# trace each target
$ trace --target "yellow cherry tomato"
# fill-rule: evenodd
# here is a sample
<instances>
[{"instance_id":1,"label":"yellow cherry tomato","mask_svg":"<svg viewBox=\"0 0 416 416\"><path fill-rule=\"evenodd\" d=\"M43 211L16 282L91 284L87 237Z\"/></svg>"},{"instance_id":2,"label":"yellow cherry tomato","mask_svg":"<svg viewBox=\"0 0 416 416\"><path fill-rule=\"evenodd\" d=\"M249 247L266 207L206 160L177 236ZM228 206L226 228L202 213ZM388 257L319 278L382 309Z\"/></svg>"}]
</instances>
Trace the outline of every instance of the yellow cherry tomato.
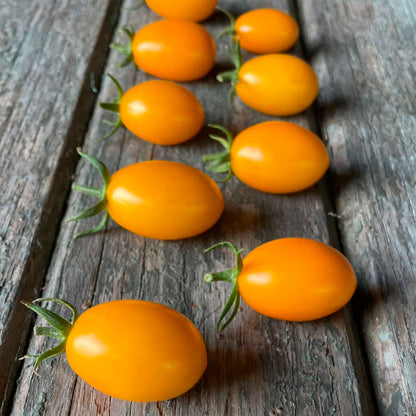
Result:
<instances>
[{"instance_id":1,"label":"yellow cherry tomato","mask_svg":"<svg viewBox=\"0 0 416 416\"><path fill-rule=\"evenodd\" d=\"M131 47L134 61L139 68L148 73L157 77L175 81L192 81L203 77L211 70L215 62L216 46L212 36L201 26L192 22L168 20L160 20L144 27L135 34Z\"/></svg>"},{"instance_id":2,"label":"yellow cherry tomato","mask_svg":"<svg viewBox=\"0 0 416 416\"><path fill-rule=\"evenodd\" d=\"M299 29L295 20L290 15L274 9L266 8L253 10L243 14L236 19L234 27L235 33L235 41L239 40L242 48L250 52L257 54L267 54L281 52L288 50L295 44L299 34Z\"/></svg>"},{"instance_id":3,"label":"yellow cherry tomato","mask_svg":"<svg viewBox=\"0 0 416 416\"><path fill-rule=\"evenodd\" d=\"M119 399L140 402L151 402L171 399L183 394L194 386L203 374L207 365L207 357L205 345L201 335L195 326L184 316L171 308L152 302L137 300L118 300L97 305L87 310L80 317L72 305L58 299L39 299L25 305L49 322L61 343L37 359L35 367L44 359L65 352L69 364L75 373L91 386L106 394ZM71 323L62 318L53 322L47 319L51 312L37 304L41 301L53 301L64 305L72 310L73 316Z\"/></svg>"},{"instance_id":4,"label":"yellow cherry tomato","mask_svg":"<svg viewBox=\"0 0 416 416\"><path fill-rule=\"evenodd\" d=\"M222 141L226 148L225 152L212 155L204 156L204 160L211 163L206 169L216 172L228 172L227 180L234 174L243 182L252 187L261 191L280 194L296 192L307 188L313 185L323 176L329 165L329 158L326 148L318 137L308 130L291 122L279 121L271 121L258 124L245 129L233 139L232 134L228 129L220 126L213 126L226 134L228 141ZM222 138L211 136L217 140Z\"/></svg>"},{"instance_id":5,"label":"yellow cherry tomato","mask_svg":"<svg viewBox=\"0 0 416 416\"><path fill-rule=\"evenodd\" d=\"M217 0L178 0L174 1L158 0L146 0L147 6L156 13L166 19L196 22L202 21L209 17L215 10L217 4Z\"/></svg>"},{"instance_id":6,"label":"yellow cherry tomato","mask_svg":"<svg viewBox=\"0 0 416 416\"><path fill-rule=\"evenodd\" d=\"M240 295L250 307L260 313L273 318L290 321L307 321L322 318L335 312L344 306L351 298L357 286L357 281L355 273L350 263L340 252L329 246L320 242L303 238L283 238L263 244L252 251L242 260L241 255L242 250L238 250L230 243L221 243L212 247L207 251L220 247L226 247L231 248L237 258L237 264L234 268L221 272L209 274L204 277L206 282L225 281L233 283L233 291L218 323L219 327L234 304L231 315L221 327L222 330L230 323L238 311Z\"/></svg>"},{"instance_id":7,"label":"yellow cherry tomato","mask_svg":"<svg viewBox=\"0 0 416 416\"><path fill-rule=\"evenodd\" d=\"M175 310L155 303L135 300L121 300L98 305L83 313L76 322L67 340L66 353L69 364L80 377L95 388L111 396L130 401L149 402L167 400L183 394L195 385L205 370L207 363L206 351L203 339L194 325L186 318Z\"/></svg>"},{"instance_id":8,"label":"yellow cherry tomato","mask_svg":"<svg viewBox=\"0 0 416 416\"><path fill-rule=\"evenodd\" d=\"M351 265L343 255L332 247L317 241L301 238L286 238L269 242L258 247L249 253L243 260L243 269L238 279L238 286L241 295L248 305L262 314L279 319L293 321L307 321L321 318L331 314L344 306L351 298L356 288L357 282L355 273Z\"/></svg>"},{"instance_id":9,"label":"yellow cherry tomato","mask_svg":"<svg viewBox=\"0 0 416 416\"><path fill-rule=\"evenodd\" d=\"M213 180L200 170L184 164L169 161L153 160L133 164L120 169L111 176L104 164L97 159L84 153L78 148L78 153L95 167L103 177L104 185L100 188L93 188L73 183L73 189L102 199L95 206L84 211L66 221L75 221L96 215L104 211L104 216L100 224L91 230L80 233L76 236L91 234L103 229L110 217L118 224L127 230L145 237L166 240L182 239L195 236L211 228L218 220L224 209L224 201L221 191Z\"/></svg>"},{"instance_id":10,"label":"yellow cherry tomato","mask_svg":"<svg viewBox=\"0 0 416 416\"><path fill-rule=\"evenodd\" d=\"M107 209L112 219L121 226L134 233L150 238L167 240L188 238L200 234L213 226L222 214L224 207L224 201L220 190L213 180L202 172L190 166L170 161L148 161L131 165L121 169L112 176L106 193L108 202Z\"/></svg>"},{"instance_id":11,"label":"yellow cherry tomato","mask_svg":"<svg viewBox=\"0 0 416 416\"><path fill-rule=\"evenodd\" d=\"M288 193L300 191L313 185L323 176L329 165L329 157L326 149L321 140L310 131L293 123L282 121L271 121L258 124L246 129L235 137L231 150L231 167L234 174L242 181L253 188L272 193Z\"/></svg>"},{"instance_id":12,"label":"yellow cherry tomato","mask_svg":"<svg viewBox=\"0 0 416 416\"><path fill-rule=\"evenodd\" d=\"M125 127L135 135L147 141L161 145L171 145L181 143L194 137L202 127L204 122L204 111L199 101L191 92L181 85L172 82L160 80L153 80L137 85L126 92L122 97L120 103L120 118Z\"/></svg>"},{"instance_id":13,"label":"yellow cherry tomato","mask_svg":"<svg viewBox=\"0 0 416 416\"><path fill-rule=\"evenodd\" d=\"M294 56L283 54L271 54L260 56L250 60L243 64L238 73L238 80L235 86L236 92L242 101L250 107L258 111L269 115L278 116L286 116L296 114L301 112L308 108L314 101L319 91L319 86L317 77L312 68L304 61Z\"/></svg>"}]
</instances>

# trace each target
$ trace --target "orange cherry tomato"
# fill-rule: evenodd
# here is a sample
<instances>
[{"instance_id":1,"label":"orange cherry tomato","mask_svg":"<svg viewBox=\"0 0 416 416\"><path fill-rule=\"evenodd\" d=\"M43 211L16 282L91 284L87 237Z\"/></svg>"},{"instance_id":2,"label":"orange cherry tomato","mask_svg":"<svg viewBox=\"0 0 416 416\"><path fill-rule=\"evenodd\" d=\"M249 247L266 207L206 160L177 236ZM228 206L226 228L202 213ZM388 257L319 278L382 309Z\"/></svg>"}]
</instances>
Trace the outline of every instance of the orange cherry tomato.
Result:
<instances>
[{"instance_id":1,"label":"orange cherry tomato","mask_svg":"<svg viewBox=\"0 0 416 416\"><path fill-rule=\"evenodd\" d=\"M199 101L191 92L181 85L172 82L160 80L153 80L137 85L126 92L122 97L120 103L120 113L121 121L127 129L137 136L147 141L161 145L171 145L181 143L194 137L202 127L204 122L204 111Z\"/></svg>"},{"instance_id":2,"label":"orange cherry tomato","mask_svg":"<svg viewBox=\"0 0 416 416\"><path fill-rule=\"evenodd\" d=\"M246 129L236 136L231 149L231 166L234 173L240 180L253 188L272 193L288 193L300 191L313 185L323 176L329 165L329 157L326 149L321 140L310 131L293 123L282 121L271 121L258 124Z\"/></svg>"},{"instance_id":3,"label":"orange cherry tomato","mask_svg":"<svg viewBox=\"0 0 416 416\"><path fill-rule=\"evenodd\" d=\"M224 169L218 170L224 172L228 166L229 170L228 179L233 172L241 181L258 190L271 193L291 193L305 189L313 185L323 176L329 165L329 158L326 148L318 137L308 130L293 123L282 121L270 121L251 126L240 133L233 139L231 132L220 126L211 126L222 130L227 136L228 140L227 147L229 156L224 164ZM215 157L224 158L225 153L204 157L204 161L213 161L207 168L214 171L218 171Z\"/></svg>"},{"instance_id":4,"label":"orange cherry tomato","mask_svg":"<svg viewBox=\"0 0 416 416\"><path fill-rule=\"evenodd\" d=\"M68 363L79 376L95 388L109 395L126 400L144 402L167 400L179 396L193 387L203 374L207 364L205 344L199 332L191 322L177 311L156 303L134 300L125 300L105 303L89 309L78 318L68 338L66 350Z\"/></svg>"},{"instance_id":5,"label":"orange cherry tomato","mask_svg":"<svg viewBox=\"0 0 416 416\"><path fill-rule=\"evenodd\" d=\"M168 161L153 160L134 164L125 167L110 175L105 165L97 159L77 149L79 154L95 167L101 175L105 184L99 189L73 183L73 189L96 197L101 199L96 205L80 213L66 221L75 221L86 218L105 212L103 219L95 228L81 233L76 236L91 234L104 228L110 217L122 227L134 233L150 238L167 240L182 239L195 236L212 227L217 221L223 212L224 204L222 193L214 181L204 173L197 169L184 164Z\"/></svg>"},{"instance_id":6,"label":"orange cherry tomato","mask_svg":"<svg viewBox=\"0 0 416 416\"><path fill-rule=\"evenodd\" d=\"M167 400L181 395L193 387L205 371L207 364L207 355L203 338L195 326L184 316L171 308L152 302L137 300L119 300L97 305L87 310L79 317L74 307L66 302L55 299L40 299L25 305L43 317L48 311L36 304L43 300L55 301L69 307L73 312L72 324L62 318L62 322L55 322L53 330L60 335L61 343L55 349L55 354L65 352L69 364L75 373L87 383L99 391L116 398L129 401L148 402ZM47 356L36 361L36 367Z\"/></svg>"},{"instance_id":7,"label":"orange cherry tomato","mask_svg":"<svg viewBox=\"0 0 416 416\"><path fill-rule=\"evenodd\" d=\"M157 77L175 81L192 81L203 77L211 70L215 62L216 46L212 36L201 26L192 22L168 20L160 20L144 27L135 34L131 47L134 61L139 68L148 73Z\"/></svg>"},{"instance_id":8,"label":"orange cherry tomato","mask_svg":"<svg viewBox=\"0 0 416 416\"><path fill-rule=\"evenodd\" d=\"M271 54L259 56L244 63L238 73L238 81L235 86L236 92L242 101L250 107L258 111L269 115L278 116L286 116L296 114L301 112L308 108L314 101L319 91L319 86L317 77L312 68L304 61L294 56L283 54Z\"/></svg>"},{"instance_id":9,"label":"orange cherry tomato","mask_svg":"<svg viewBox=\"0 0 416 416\"><path fill-rule=\"evenodd\" d=\"M238 264L227 279L223 272L206 275L205 280L209 282L221 280L233 282L235 289L230 297L236 307L231 318L232 319L238 310L238 303L240 295L250 307L260 313L273 318L291 321L306 321L318 319L330 315L344 306L351 298L357 286L357 281L355 273L350 263L340 252L329 246L320 242L303 238L283 238L266 243L253 250L242 260L240 254L230 243L221 243L211 249L221 246L231 247L237 257ZM225 324L229 324L230 318Z\"/></svg>"},{"instance_id":10,"label":"orange cherry tomato","mask_svg":"<svg viewBox=\"0 0 416 416\"><path fill-rule=\"evenodd\" d=\"M295 19L289 15L274 9L267 8L261 9L253 10L243 14L236 19L234 27L235 33L235 41L240 40L240 46L247 51L257 54L267 54L281 52L288 50L295 44L299 34L299 29Z\"/></svg>"},{"instance_id":11,"label":"orange cherry tomato","mask_svg":"<svg viewBox=\"0 0 416 416\"><path fill-rule=\"evenodd\" d=\"M147 6L156 13L166 19L196 22L202 21L211 16L215 10L217 4L217 0L178 0L174 1L158 0L146 0Z\"/></svg>"},{"instance_id":12,"label":"orange cherry tomato","mask_svg":"<svg viewBox=\"0 0 416 416\"><path fill-rule=\"evenodd\" d=\"M355 273L351 265L343 255L332 247L317 241L301 238L286 238L269 242L260 246L248 254L243 261L243 270L238 279L238 285L241 295L248 305L260 313L274 318L293 321L307 321L321 318L331 314L344 306L351 298L356 288L357 282Z\"/></svg>"},{"instance_id":13,"label":"orange cherry tomato","mask_svg":"<svg viewBox=\"0 0 416 416\"><path fill-rule=\"evenodd\" d=\"M128 166L118 171L112 176L107 190L108 212L112 219L121 226L132 232L147 237L166 240L187 238L200 234L213 226L222 214L224 207L224 201L220 190L213 180L202 172L190 166L170 161L147 161Z\"/></svg>"}]
</instances>

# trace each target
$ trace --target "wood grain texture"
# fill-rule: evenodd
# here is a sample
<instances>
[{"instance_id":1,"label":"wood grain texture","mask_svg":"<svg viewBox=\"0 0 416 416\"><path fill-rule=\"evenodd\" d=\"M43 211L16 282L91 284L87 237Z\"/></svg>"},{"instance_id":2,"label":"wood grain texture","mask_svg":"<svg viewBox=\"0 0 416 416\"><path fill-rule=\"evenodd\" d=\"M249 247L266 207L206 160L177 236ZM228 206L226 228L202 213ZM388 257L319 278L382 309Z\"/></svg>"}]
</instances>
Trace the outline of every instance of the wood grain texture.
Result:
<instances>
[{"instance_id":1,"label":"wood grain texture","mask_svg":"<svg viewBox=\"0 0 416 416\"><path fill-rule=\"evenodd\" d=\"M105 232L73 241L76 232L87 228L94 220L76 224L63 223L46 277L43 295L65 298L80 309L112 299L137 298L159 302L179 310L195 323L203 335L208 348L209 366L200 383L188 393L174 400L162 403L142 404L123 402L104 395L91 388L73 374L63 357L42 364L40 379L33 374L31 363L25 362L17 384L16 391L10 411L12 415L31 414L38 415L255 415L371 415L373 411L363 386L367 386L364 371L357 371L353 364L357 346L350 330L349 308L321 321L301 324L282 322L263 317L243 305L238 317L221 338L215 332L215 322L230 289L220 285L208 287L201 278L208 271L231 265L232 259L228 252L203 255L203 250L218 241L229 240L244 248L246 253L262 243L279 237L302 236L336 244L332 218L327 215L328 199L325 183L295 195L283 196L264 194L249 188L234 179L222 187L226 203L226 212L215 227L203 235L183 241L167 242L145 239L127 232L111 222ZM209 132L206 127L193 141L174 147L160 147L135 139L129 132L121 131L103 145L96 141L106 128L100 123L105 116L98 108L94 113L85 139L84 150L104 160L111 171L135 162L150 159L166 159L187 163L202 169L202 155L218 148L206 138ZM187 85L200 99L206 111L206 122L228 125L236 131L269 118L254 112L238 101L235 115L226 105L227 88L215 82L215 73L229 63L221 43L215 70L204 79ZM220 4L237 14L253 8L271 6L291 12L295 10L288 2L259 0L255 2L230 0ZM125 88L150 78L130 68L122 70L114 69L119 56L111 52L106 70L116 76ZM123 15L120 25L126 21L140 27L156 18L151 12L144 9ZM66 218L93 203L90 198L71 192ZM77 181L84 184L98 184L97 175L82 161L78 164ZM214 34L225 25L225 18L216 14L204 24ZM290 120L315 130L313 113L310 111ZM105 101L115 96L114 88L105 80L98 99ZM46 340L32 338L27 352L38 351L51 344ZM299 45L294 53L302 53Z\"/></svg>"},{"instance_id":2,"label":"wood grain texture","mask_svg":"<svg viewBox=\"0 0 416 416\"><path fill-rule=\"evenodd\" d=\"M380 415L413 415L416 408L416 311L415 307L416 281L415 267L416 241L415 211L416 201L415 185L416 77L416 3L410 0L385 2L381 1L344 1L306 0L298 2L303 25L305 42L315 68L321 75L322 87L318 104L320 124L332 155L332 186L341 238L345 252L352 262L359 276L359 290L354 304L356 321L360 324L367 351Z\"/></svg>"},{"instance_id":3,"label":"wood grain texture","mask_svg":"<svg viewBox=\"0 0 416 416\"><path fill-rule=\"evenodd\" d=\"M0 6L0 232L0 414L4 413L14 380L17 363L16 358L23 353L30 320L28 315L23 313L19 301L23 298L32 298L38 294L50 256L65 198L69 188L76 161L74 147L84 136L94 98L89 88L90 73L101 70L107 51L99 45L107 43L118 12L117 2L87 1L77 1L77 7L73 7L73 2L15 1L3 0Z\"/></svg>"}]
</instances>

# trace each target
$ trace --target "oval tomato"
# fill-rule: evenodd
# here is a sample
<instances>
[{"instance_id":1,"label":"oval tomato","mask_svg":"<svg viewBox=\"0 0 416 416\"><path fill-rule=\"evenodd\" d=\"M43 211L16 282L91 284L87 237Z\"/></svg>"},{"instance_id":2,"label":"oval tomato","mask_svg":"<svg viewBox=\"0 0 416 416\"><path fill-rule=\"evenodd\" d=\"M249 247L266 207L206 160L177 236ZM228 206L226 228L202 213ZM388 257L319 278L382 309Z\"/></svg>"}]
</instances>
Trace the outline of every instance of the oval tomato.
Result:
<instances>
[{"instance_id":1,"label":"oval tomato","mask_svg":"<svg viewBox=\"0 0 416 416\"><path fill-rule=\"evenodd\" d=\"M99 103L102 108L119 113L119 122L114 123L115 127L104 139L113 134L122 123L133 134L144 140L159 145L172 145L184 142L194 137L202 128L204 121L204 111L198 99L186 88L174 82L159 80L147 81L135 86L124 93L116 80L109 75L116 85L119 92L119 102Z\"/></svg>"},{"instance_id":2,"label":"oval tomato","mask_svg":"<svg viewBox=\"0 0 416 416\"><path fill-rule=\"evenodd\" d=\"M49 300L62 303L74 312L73 324L63 320L53 327L62 343L55 347L54 353L66 352L68 363L77 375L94 388L110 396L129 401L148 402L167 400L181 395L193 387L201 377L207 365L207 357L205 345L201 335L195 326L184 316L171 308L152 302L137 300L122 300L105 303L90 308L78 318L75 308L70 304L54 299L39 299L25 305L43 317L50 312L36 304L43 300ZM47 356L37 360L35 367Z\"/></svg>"},{"instance_id":3,"label":"oval tomato","mask_svg":"<svg viewBox=\"0 0 416 416\"><path fill-rule=\"evenodd\" d=\"M252 10L243 14L237 18L234 25L235 39L240 41L240 46L247 51L257 54L265 54L281 52L288 50L295 44L299 34L299 28L294 18L285 13L274 9L267 8Z\"/></svg>"},{"instance_id":4,"label":"oval tomato","mask_svg":"<svg viewBox=\"0 0 416 416\"><path fill-rule=\"evenodd\" d=\"M196 22L202 21L209 17L215 10L217 4L217 0L179 0L174 1L158 0L146 0L147 6L157 14L167 19Z\"/></svg>"},{"instance_id":5,"label":"oval tomato","mask_svg":"<svg viewBox=\"0 0 416 416\"><path fill-rule=\"evenodd\" d=\"M271 54L259 56L244 63L238 73L238 81L235 86L236 93L242 101L250 107L258 111L269 115L278 116L284 116L293 115L301 112L308 108L313 102L317 96L319 89L318 79L312 68L304 61L294 56L283 54Z\"/></svg>"},{"instance_id":6,"label":"oval tomato","mask_svg":"<svg viewBox=\"0 0 416 416\"><path fill-rule=\"evenodd\" d=\"M169 145L181 143L194 137L202 128L204 121L204 111L199 101L191 92L181 85L172 82L160 80L155 80L142 83L132 88L124 94L120 102L120 118L126 128L139 137L150 142L162 145Z\"/></svg>"},{"instance_id":7,"label":"oval tomato","mask_svg":"<svg viewBox=\"0 0 416 416\"><path fill-rule=\"evenodd\" d=\"M321 140L310 131L293 123L282 121L272 121L262 123L249 127L236 136L231 147L231 167L235 175L242 181L253 188L272 193L288 193L300 191L313 185L323 176L329 165L329 157L326 149Z\"/></svg>"},{"instance_id":8,"label":"oval tomato","mask_svg":"<svg viewBox=\"0 0 416 416\"><path fill-rule=\"evenodd\" d=\"M318 319L330 315L344 306L351 298L357 286L357 281L355 273L350 263L340 252L329 246L320 242L304 238L283 238L266 243L253 250L242 260L240 254L242 250L237 250L231 243L222 243L207 250L221 246L231 248L237 258L237 266L230 271L210 274L204 278L209 282L223 280L234 283L234 290L231 298L235 306L231 318L222 326L225 327L236 314L240 295L250 307L260 313L273 318L291 321L306 321ZM225 313L231 308L231 303Z\"/></svg>"},{"instance_id":9,"label":"oval tomato","mask_svg":"<svg viewBox=\"0 0 416 416\"><path fill-rule=\"evenodd\" d=\"M212 37L201 25L191 22L168 20L162 20L150 24L139 30L134 37L131 46L134 61L139 68L148 73L157 77L175 81L192 81L203 77L211 70L215 62L216 46Z\"/></svg>"},{"instance_id":10,"label":"oval tomato","mask_svg":"<svg viewBox=\"0 0 416 416\"><path fill-rule=\"evenodd\" d=\"M168 240L189 238L204 232L215 224L223 212L224 202L222 194L215 182L204 173L197 169L184 164L168 161L153 160L134 164L125 167L116 172L110 177L107 168L101 162L78 149L78 153L98 169L104 181L103 187L98 189L74 184L73 189L99 197L101 201L93 207L66 221L74 221L93 216L105 210L105 215L102 222L94 229L78 234L78 236L92 233L102 229L106 224L109 216L122 227L134 233L150 238Z\"/></svg>"},{"instance_id":11,"label":"oval tomato","mask_svg":"<svg viewBox=\"0 0 416 416\"><path fill-rule=\"evenodd\" d=\"M213 180L202 172L192 167L179 163L167 161L147 161L128 166L115 173L112 177L106 193L108 201L108 211L112 219L122 227L142 236L158 239L181 239L190 237L200 234L213 226L222 214L224 207L224 201L220 190Z\"/></svg>"},{"instance_id":12,"label":"oval tomato","mask_svg":"<svg viewBox=\"0 0 416 416\"><path fill-rule=\"evenodd\" d=\"M204 161L212 161L207 169L217 172L229 171L228 178L234 173L241 181L258 190L271 193L291 193L305 189L313 185L323 176L329 165L329 157L326 149L320 139L307 129L292 123L283 121L270 121L251 126L240 133L233 139L232 134L229 130L220 126L211 126L221 130L227 135L228 141L225 145L227 150L223 153L205 156ZM217 135L212 137L218 140Z\"/></svg>"}]
</instances>

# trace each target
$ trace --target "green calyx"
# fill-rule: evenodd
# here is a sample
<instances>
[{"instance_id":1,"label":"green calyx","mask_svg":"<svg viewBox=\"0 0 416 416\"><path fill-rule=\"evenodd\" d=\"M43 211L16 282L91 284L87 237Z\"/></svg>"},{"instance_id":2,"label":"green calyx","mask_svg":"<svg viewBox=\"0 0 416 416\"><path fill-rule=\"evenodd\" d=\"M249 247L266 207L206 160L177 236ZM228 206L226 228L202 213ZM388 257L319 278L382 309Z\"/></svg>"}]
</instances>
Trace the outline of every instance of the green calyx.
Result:
<instances>
[{"instance_id":1,"label":"green calyx","mask_svg":"<svg viewBox=\"0 0 416 416\"><path fill-rule=\"evenodd\" d=\"M229 12L226 10L222 8L217 6L216 9L226 15L230 22L230 25L224 29L218 34L218 38L222 38L224 36L230 36L234 37L235 33L235 19L233 15Z\"/></svg>"},{"instance_id":2,"label":"green calyx","mask_svg":"<svg viewBox=\"0 0 416 416\"><path fill-rule=\"evenodd\" d=\"M75 236L75 238L85 235L92 234L101 230L107 225L109 219L109 215L107 211L107 200L106 193L110 180L110 174L106 166L102 162L95 158L82 152L80 148L77 149L78 154L95 167L102 177L104 183L102 187L96 188L86 186L75 183L72 185L72 189L95 197L100 200L97 204L90 208L83 211L74 217L67 219L66 222L76 221L97 215L104 211L105 211L103 218L97 226L92 229L80 233Z\"/></svg>"},{"instance_id":3,"label":"green calyx","mask_svg":"<svg viewBox=\"0 0 416 416\"><path fill-rule=\"evenodd\" d=\"M239 39L232 47L227 48L227 52L229 55L236 69L230 71L226 71L221 73L216 76L216 79L220 82L231 82L231 88L229 94L229 102L233 110L235 110L234 106L234 102L233 102L236 90L236 86L239 81L238 79L238 75L242 65L242 57L240 45Z\"/></svg>"},{"instance_id":4,"label":"green calyx","mask_svg":"<svg viewBox=\"0 0 416 416\"><path fill-rule=\"evenodd\" d=\"M134 11L139 9L144 5L145 1L146 0L140 0L136 5L128 7L122 7L122 10L129 11Z\"/></svg>"},{"instance_id":5,"label":"green calyx","mask_svg":"<svg viewBox=\"0 0 416 416\"><path fill-rule=\"evenodd\" d=\"M78 313L75 307L69 303L60 299L50 298L40 298L30 302L21 302L27 307L38 315L51 325L49 326L38 326L33 329L36 336L46 336L54 338L60 341L58 345L38 355L26 355L20 359L30 358L35 360L34 371L36 374L36 369L43 360L54 357L64 352L66 348L66 342L74 324L78 317ZM55 302L68 308L72 313L72 318L70 322L59 315L49 310L38 305L40 303L46 301Z\"/></svg>"},{"instance_id":6,"label":"green calyx","mask_svg":"<svg viewBox=\"0 0 416 416\"><path fill-rule=\"evenodd\" d=\"M217 322L217 329L221 332L229 325L237 314L240 303L240 294L238 288L238 277L241 273L243 268L243 263L241 255L243 249L238 250L231 242L221 242L205 250L205 253L216 249L225 247L231 249L236 258L236 267L219 272L206 274L204 278L205 282L210 283L218 281L224 281L232 284L233 288L230 296L225 305ZM223 324L222 322L230 311L229 317Z\"/></svg>"},{"instance_id":7,"label":"green calyx","mask_svg":"<svg viewBox=\"0 0 416 416\"><path fill-rule=\"evenodd\" d=\"M103 109L118 114L118 119L114 122L107 120L103 120L104 123L113 126L113 129L106 135L98 139L99 142L101 142L112 136L123 124L120 117L120 110L119 105L124 93L120 85L116 79L112 76L110 74L106 74L112 81L115 85L117 89L118 94L118 98L115 99L110 102L106 103L100 103L99 106Z\"/></svg>"},{"instance_id":8,"label":"green calyx","mask_svg":"<svg viewBox=\"0 0 416 416\"><path fill-rule=\"evenodd\" d=\"M128 37L129 41L127 44L123 44L115 42L110 44L110 48L115 50L126 57L117 65L121 68L126 66L133 62L132 46L132 42L135 34L134 30L135 29L128 25L125 25L116 32L119 33L124 33Z\"/></svg>"},{"instance_id":9,"label":"green calyx","mask_svg":"<svg viewBox=\"0 0 416 416\"><path fill-rule=\"evenodd\" d=\"M206 168L206 169L215 173L226 173L225 178L220 182L226 182L231 178L233 174L231 164L231 158L230 158L232 143L234 137L231 131L223 126L209 124L210 127L221 131L225 136L225 138L215 135L210 135L209 137L223 145L225 149L223 152L220 152L203 156L203 160L205 163L209 163Z\"/></svg>"}]
</instances>

